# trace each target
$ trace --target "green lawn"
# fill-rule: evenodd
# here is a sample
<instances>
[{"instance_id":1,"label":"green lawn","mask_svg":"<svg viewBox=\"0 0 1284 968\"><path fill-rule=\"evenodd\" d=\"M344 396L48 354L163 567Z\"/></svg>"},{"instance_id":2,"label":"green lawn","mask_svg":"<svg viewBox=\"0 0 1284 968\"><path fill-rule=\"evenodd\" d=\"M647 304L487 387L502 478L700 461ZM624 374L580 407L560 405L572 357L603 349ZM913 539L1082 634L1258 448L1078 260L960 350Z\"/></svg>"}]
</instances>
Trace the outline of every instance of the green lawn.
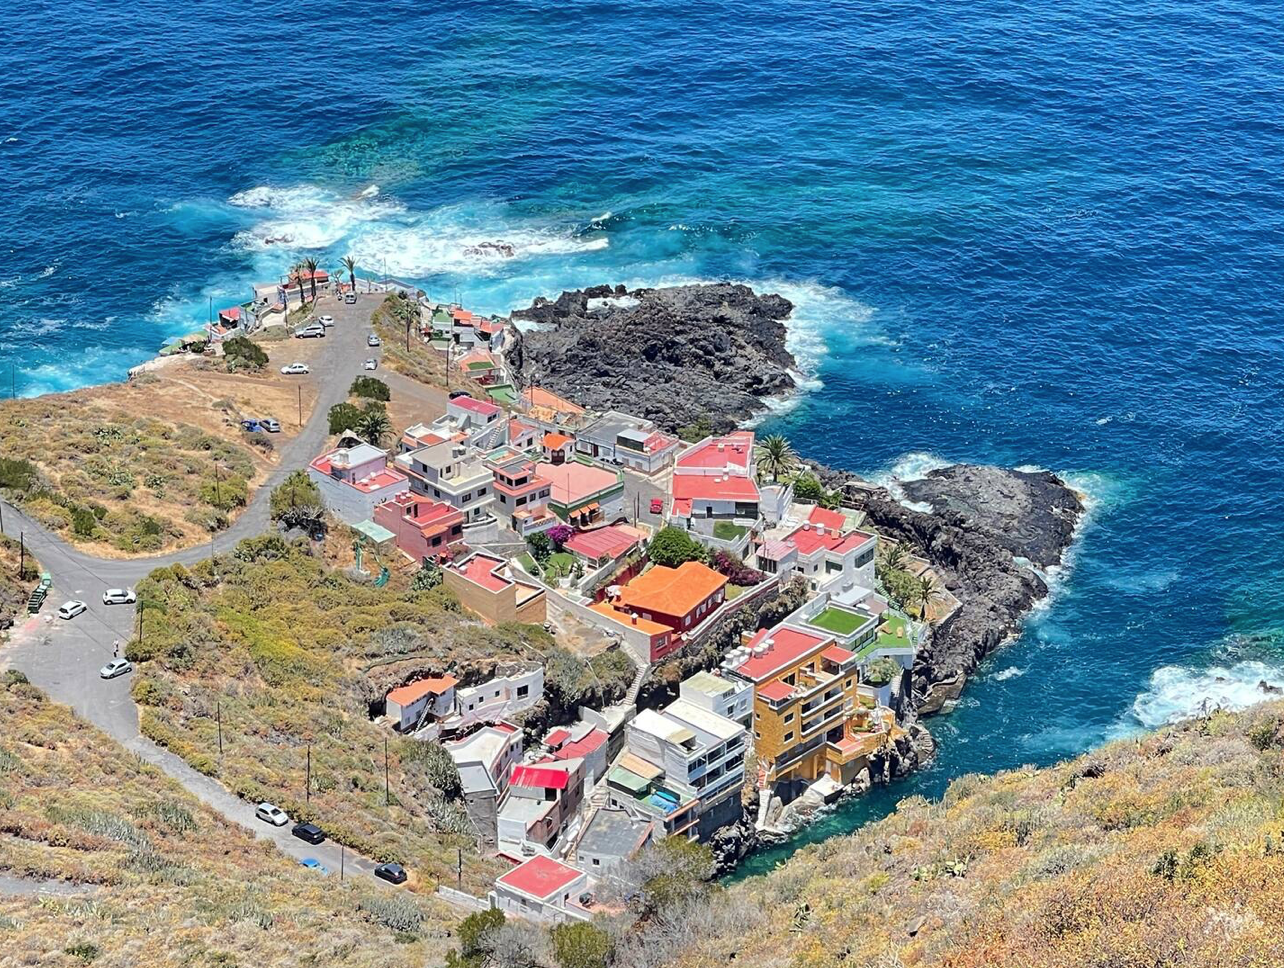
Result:
<instances>
[{"instance_id":1,"label":"green lawn","mask_svg":"<svg viewBox=\"0 0 1284 968\"><path fill-rule=\"evenodd\" d=\"M537 576L540 572L539 567L529 553L524 552L519 555L517 559L520 565L532 576Z\"/></svg>"},{"instance_id":2,"label":"green lawn","mask_svg":"<svg viewBox=\"0 0 1284 968\"><path fill-rule=\"evenodd\" d=\"M867 622L867 618L849 611L830 606L810 620L809 624L845 637L853 633Z\"/></svg>"},{"instance_id":3,"label":"green lawn","mask_svg":"<svg viewBox=\"0 0 1284 968\"><path fill-rule=\"evenodd\" d=\"M744 586L728 583L725 588L725 599L729 601L735 600L747 590Z\"/></svg>"},{"instance_id":4,"label":"green lawn","mask_svg":"<svg viewBox=\"0 0 1284 968\"><path fill-rule=\"evenodd\" d=\"M564 552L551 554L546 565L546 573L549 578L561 577L569 575L576 560L572 554Z\"/></svg>"},{"instance_id":5,"label":"green lawn","mask_svg":"<svg viewBox=\"0 0 1284 968\"><path fill-rule=\"evenodd\" d=\"M736 541L749 531L746 527L737 525L729 521L719 521L714 524L713 533L716 538L727 541Z\"/></svg>"}]
</instances>

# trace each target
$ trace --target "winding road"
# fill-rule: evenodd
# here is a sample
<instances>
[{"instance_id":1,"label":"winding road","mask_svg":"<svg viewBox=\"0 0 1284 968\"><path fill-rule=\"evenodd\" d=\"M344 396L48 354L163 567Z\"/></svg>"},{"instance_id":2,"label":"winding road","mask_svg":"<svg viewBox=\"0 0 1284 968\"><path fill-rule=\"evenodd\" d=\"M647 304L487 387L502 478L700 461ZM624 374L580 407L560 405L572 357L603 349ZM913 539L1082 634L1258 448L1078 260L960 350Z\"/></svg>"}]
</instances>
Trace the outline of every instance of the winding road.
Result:
<instances>
[{"instance_id":1,"label":"winding road","mask_svg":"<svg viewBox=\"0 0 1284 968\"><path fill-rule=\"evenodd\" d=\"M102 595L107 588L133 587L153 569L177 563L193 564L210 556L210 546L202 545L153 557L121 560L99 558L80 551L12 505L0 500L4 533L15 539L20 535L54 583L42 613L16 625L0 654L0 668L18 669L56 701L65 704L146 761L154 764L223 816L276 843L286 853L298 859L313 856L337 875L341 865L348 871L372 872L376 863L331 843L311 847L290 835L289 825L277 829L253 818L254 805L243 802L215 780L196 771L140 734L136 707L130 695L131 675L103 681L97 671L113 654L113 641L128 642L135 627L135 609L130 606L103 606ZM328 439L328 409L346 398L352 379L362 373L363 360L381 352L366 345L372 312L382 294L363 294L353 306L329 297L320 299L316 312L331 314L335 318L309 376L299 378L317 383L317 404L301 432L281 448L278 466L255 491L246 509L225 532L215 536L214 555L225 553L242 539L265 532L270 526L269 503L271 490L291 471L304 466L320 451ZM84 600L89 610L68 622L55 618L58 605L70 599Z\"/></svg>"}]
</instances>

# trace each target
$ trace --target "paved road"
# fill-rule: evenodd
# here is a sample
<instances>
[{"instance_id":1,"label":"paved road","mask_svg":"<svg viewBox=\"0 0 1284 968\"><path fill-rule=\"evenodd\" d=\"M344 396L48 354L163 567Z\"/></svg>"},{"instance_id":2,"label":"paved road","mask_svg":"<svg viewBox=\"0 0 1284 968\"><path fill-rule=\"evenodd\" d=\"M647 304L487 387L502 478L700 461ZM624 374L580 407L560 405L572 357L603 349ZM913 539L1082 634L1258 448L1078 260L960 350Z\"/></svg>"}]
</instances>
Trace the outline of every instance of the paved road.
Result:
<instances>
[{"instance_id":1,"label":"paved road","mask_svg":"<svg viewBox=\"0 0 1284 968\"><path fill-rule=\"evenodd\" d=\"M253 818L253 806L243 802L220 785L139 734L137 710L130 695L131 675L104 682L97 671L112 656L114 641L128 642L136 625L133 606L103 606L102 595L106 588L134 586L154 568L175 563L191 564L209 557L210 547L205 545L152 557L124 561L100 558L81 552L10 504L3 503L3 532L16 539L21 532L27 545L53 580L53 590L41 614L17 625L0 657L0 666L17 668L57 702L65 703L123 745L179 781L196 796L225 816L276 842L285 852L298 858L314 857L338 875L341 851L337 845L310 846L290 836L289 827L273 828ZM361 374L364 360L382 352L366 346L371 312L383 296L363 294L355 305L345 305L332 298L320 300L317 311L336 318L309 375L296 378L317 383L317 405L302 431L279 451L281 459L270 477L256 490L249 505L228 530L215 537L215 554L222 554L243 538L261 533L269 527L269 493L291 470L304 466L322 448L328 436L328 409L345 398L353 377ZM88 603L88 611L67 622L54 618L58 605L72 598ZM345 869L370 872L374 862L345 851Z\"/></svg>"}]
</instances>

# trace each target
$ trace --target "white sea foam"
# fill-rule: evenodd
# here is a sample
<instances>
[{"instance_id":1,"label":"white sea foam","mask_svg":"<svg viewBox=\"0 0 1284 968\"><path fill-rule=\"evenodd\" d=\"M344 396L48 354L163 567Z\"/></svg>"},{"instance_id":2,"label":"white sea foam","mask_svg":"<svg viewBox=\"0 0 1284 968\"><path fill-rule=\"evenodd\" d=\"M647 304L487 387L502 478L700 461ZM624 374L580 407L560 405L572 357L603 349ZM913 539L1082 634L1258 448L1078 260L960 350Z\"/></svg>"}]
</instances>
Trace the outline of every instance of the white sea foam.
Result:
<instances>
[{"instance_id":1,"label":"white sea foam","mask_svg":"<svg viewBox=\"0 0 1284 968\"><path fill-rule=\"evenodd\" d=\"M1004 669L996 673L991 677L996 681L1006 681L1024 675L1026 670L1013 666Z\"/></svg>"},{"instance_id":2,"label":"white sea foam","mask_svg":"<svg viewBox=\"0 0 1284 968\"><path fill-rule=\"evenodd\" d=\"M1131 708L1131 715L1142 727L1151 728L1194 716L1215 708L1236 710L1276 697L1259 686L1262 681L1273 687L1284 687L1284 670L1277 665L1254 660L1200 669L1183 666L1165 666L1153 672L1148 688L1138 695Z\"/></svg>"},{"instance_id":3,"label":"white sea foam","mask_svg":"<svg viewBox=\"0 0 1284 968\"><path fill-rule=\"evenodd\" d=\"M60 266L60 262L57 261L47 266L33 278L42 279L50 277L57 271Z\"/></svg>"}]
</instances>

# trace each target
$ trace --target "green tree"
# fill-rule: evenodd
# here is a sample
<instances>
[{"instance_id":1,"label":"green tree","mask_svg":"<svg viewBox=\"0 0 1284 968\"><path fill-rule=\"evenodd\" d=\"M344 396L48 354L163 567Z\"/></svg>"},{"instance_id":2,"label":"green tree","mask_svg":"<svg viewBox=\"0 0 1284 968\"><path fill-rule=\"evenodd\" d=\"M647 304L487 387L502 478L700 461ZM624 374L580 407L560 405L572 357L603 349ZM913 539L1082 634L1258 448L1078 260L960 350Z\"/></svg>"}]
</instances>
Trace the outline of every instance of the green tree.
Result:
<instances>
[{"instance_id":1,"label":"green tree","mask_svg":"<svg viewBox=\"0 0 1284 968\"><path fill-rule=\"evenodd\" d=\"M456 931L460 946L458 953L452 950L448 955L447 964L451 966L479 966L489 951L488 938L504 926L506 919L504 913L495 907L466 916L460 923Z\"/></svg>"},{"instance_id":2,"label":"green tree","mask_svg":"<svg viewBox=\"0 0 1284 968\"><path fill-rule=\"evenodd\" d=\"M712 435L714 431L712 420L707 414L702 414L691 424L679 429L678 434L683 441L690 443L698 442Z\"/></svg>"},{"instance_id":3,"label":"green tree","mask_svg":"<svg viewBox=\"0 0 1284 968\"><path fill-rule=\"evenodd\" d=\"M764 473L770 473L773 483L779 482L780 476L789 474L797 466L797 457L788 439L779 433L764 437L755 450L760 469Z\"/></svg>"},{"instance_id":4,"label":"green tree","mask_svg":"<svg viewBox=\"0 0 1284 968\"><path fill-rule=\"evenodd\" d=\"M303 266L309 276L311 296L311 301L315 304L317 300L316 283L316 275L318 268L318 263L316 259L309 257L303 261Z\"/></svg>"},{"instance_id":5,"label":"green tree","mask_svg":"<svg viewBox=\"0 0 1284 968\"><path fill-rule=\"evenodd\" d=\"M218 474L203 480L199 490L199 499L204 503L222 511L228 511L245 506L248 498L248 486L245 479L237 475L228 475Z\"/></svg>"},{"instance_id":6,"label":"green tree","mask_svg":"<svg viewBox=\"0 0 1284 968\"><path fill-rule=\"evenodd\" d=\"M297 263L291 270L299 289L300 301L302 307L306 302L304 275L306 268L303 263ZM287 296L287 309L288 307L288 294Z\"/></svg>"},{"instance_id":7,"label":"green tree","mask_svg":"<svg viewBox=\"0 0 1284 968\"><path fill-rule=\"evenodd\" d=\"M660 530L652 540L648 548L648 556L651 562L670 567L676 567L686 561L703 561L707 555L703 546L689 536L686 531L676 527L669 526Z\"/></svg>"},{"instance_id":8,"label":"green tree","mask_svg":"<svg viewBox=\"0 0 1284 968\"><path fill-rule=\"evenodd\" d=\"M335 435L355 430L363 415L363 410L352 403L342 402L331 407L328 413L329 427L330 434Z\"/></svg>"},{"instance_id":9,"label":"green tree","mask_svg":"<svg viewBox=\"0 0 1284 968\"><path fill-rule=\"evenodd\" d=\"M794 491L795 499L801 502L821 503L826 496L826 492L818 477L810 471L799 474L794 481Z\"/></svg>"},{"instance_id":10,"label":"green tree","mask_svg":"<svg viewBox=\"0 0 1284 968\"><path fill-rule=\"evenodd\" d=\"M273 489L270 498L270 516L273 521L283 522L289 527L305 526L321 519L325 511L323 499L317 486L311 479L306 471L296 470L289 474L283 482Z\"/></svg>"},{"instance_id":11,"label":"green tree","mask_svg":"<svg viewBox=\"0 0 1284 968\"><path fill-rule=\"evenodd\" d=\"M628 875L639 882L637 902L641 904L644 916L653 915L707 894L716 866L712 851L708 845L672 836L649 846L638 855Z\"/></svg>"},{"instance_id":12,"label":"green tree","mask_svg":"<svg viewBox=\"0 0 1284 968\"><path fill-rule=\"evenodd\" d=\"M610 934L599 926L586 922L559 924L551 929L550 938L557 961L561 968L602 968L610 959L613 949L613 943Z\"/></svg>"},{"instance_id":13,"label":"green tree","mask_svg":"<svg viewBox=\"0 0 1284 968\"><path fill-rule=\"evenodd\" d=\"M358 376L352 383L350 387L350 395L366 399L375 400L386 402L390 400L390 391L386 383L374 377Z\"/></svg>"},{"instance_id":14,"label":"green tree","mask_svg":"<svg viewBox=\"0 0 1284 968\"><path fill-rule=\"evenodd\" d=\"M927 611L933 601L941 597L941 590L935 578L931 573L925 572L917 578L917 598L920 609L920 616L922 620L927 621Z\"/></svg>"},{"instance_id":15,"label":"green tree","mask_svg":"<svg viewBox=\"0 0 1284 968\"><path fill-rule=\"evenodd\" d=\"M882 657L871 662L861 680L870 686L879 687L885 686L901 675L903 669L894 659Z\"/></svg>"},{"instance_id":16,"label":"green tree","mask_svg":"<svg viewBox=\"0 0 1284 968\"><path fill-rule=\"evenodd\" d=\"M385 409L381 406L368 406L363 410L354 430L360 437L375 447L381 447L383 442L392 431L391 423Z\"/></svg>"},{"instance_id":17,"label":"green tree","mask_svg":"<svg viewBox=\"0 0 1284 968\"><path fill-rule=\"evenodd\" d=\"M342 263L349 276L352 292L356 291L355 271L356 261L353 256L347 255L342 258Z\"/></svg>"},{"instance_id":18,"label":"green tree","mask_svg":"<svg viewBox=\"0 0 1284 968\"><path fill-rule=\"evenodd\" d=\"M541 531L527 537L527 544L533 558L542 565L547 562L552 553L552 543L548 536Z\"/></svg>"}]
</instances>

